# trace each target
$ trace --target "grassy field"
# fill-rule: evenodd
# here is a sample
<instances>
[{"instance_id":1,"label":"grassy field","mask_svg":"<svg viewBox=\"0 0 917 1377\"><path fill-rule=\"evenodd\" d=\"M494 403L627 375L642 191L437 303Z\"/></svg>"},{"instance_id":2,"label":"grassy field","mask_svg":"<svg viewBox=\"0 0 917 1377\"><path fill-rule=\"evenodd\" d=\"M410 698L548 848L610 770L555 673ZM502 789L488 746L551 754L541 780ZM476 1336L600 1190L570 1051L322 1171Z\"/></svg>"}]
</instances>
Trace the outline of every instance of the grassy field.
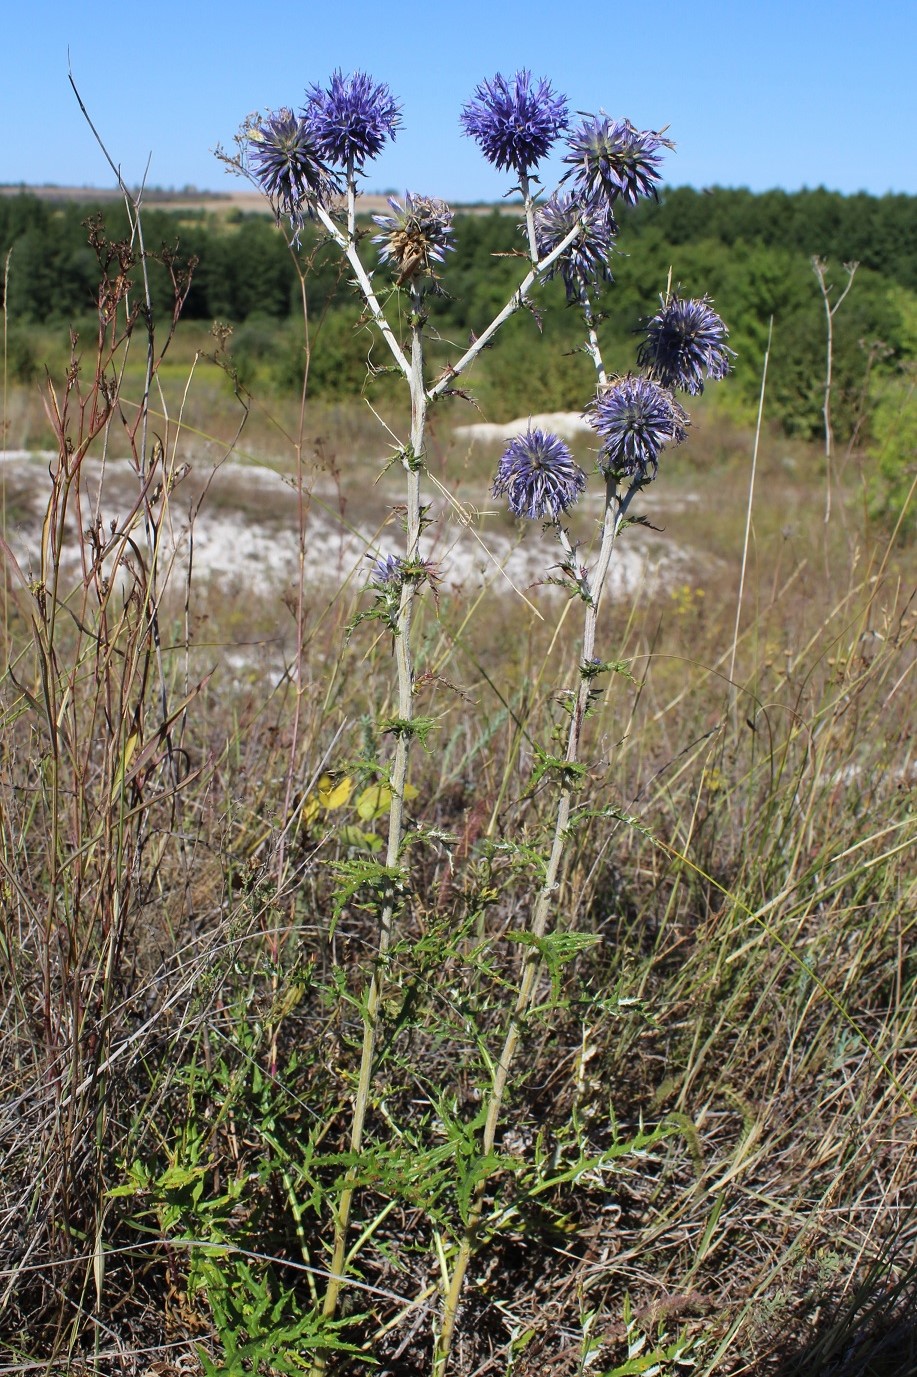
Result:
<instances>
[{"instance_id":1,"label":"grassy field","mask_svg":"<svg viewBox=\"0 0 917 1377\"><path fill-rule=\"evenodd\" d=\"M579 672L580 621L550 562L532 583L511 588L497 570L430 581L415 611L416 697L425 739L411 757L403 870L380 873L397 720L391 624L375 616L367 564L286 581L272 596L204 578L193 554L164 558L169 525L203 523L212 502L242 504L218 479L230 459L283 474L286 505L250 514L297 530L303 569L320 508L397 538L399 493L387 465L407 419L397 411L234 397L203 332L185 334L144 407L142 356L130 357L114 407L88 371L68 381L62 344L48 342L53 389L9 389L4 399L5 447L51 452L33 492L2 485L6 529L35 518L36 556L26 568L5 545L0 702L0 1077L0 1341L7 1371L299 1373L321 1352L330 1372L429 1373L442 1294L480 1197L452 1358L458 1374L895 1374L917 1371L915 896L915 552L867 518L868 465L854 447L834 468L830 521L821 450L764 428L751 491L755 436L711 398L638 504L660 543L687 553L684 577L646 577L601 605L598 653L615 667L593 697L564 864L493 1152L480 1153L481 1117L531 943L526 932L556 812L558 757ZM476 416L456 402L434 418L425 460L424 499L487 542L517 530L488 494L499 446L474 446L453 431ZM355 1152L350 1131L371 975L381 983L377 1047L364 1140ZM345 1191L356 1191L342 1305L330 1326L321 1316L335 1223ZM586 504L570 520L587 561L595 547L596 512ZM376 959L380 892L397 917L385 962Z\"/></svg>"},{"instance_id":2,"label":"grassy field","mask_svg":"<svg viewBox=\"0 0 917 1377\"><path fill-rule=\"evenodd\" d=\"M145 190L143 200L145 205L179 213L225 215L234 212L269 215L261 191L240 189L238 183L227 183L226 191L208 191L149 188ZM53 203L100 203L120 201L123 193L117 188L80 187L0 185L0 196L19 196L23 191ZM397 189L390 192L361 192L361 205L366 213L383 212L388 209L388 196L401 194ZM468 213L479 212L489 214L495 209L521 214L519 201L502 202L462 205L462 211Z\"/></svg>"}]
</instances>

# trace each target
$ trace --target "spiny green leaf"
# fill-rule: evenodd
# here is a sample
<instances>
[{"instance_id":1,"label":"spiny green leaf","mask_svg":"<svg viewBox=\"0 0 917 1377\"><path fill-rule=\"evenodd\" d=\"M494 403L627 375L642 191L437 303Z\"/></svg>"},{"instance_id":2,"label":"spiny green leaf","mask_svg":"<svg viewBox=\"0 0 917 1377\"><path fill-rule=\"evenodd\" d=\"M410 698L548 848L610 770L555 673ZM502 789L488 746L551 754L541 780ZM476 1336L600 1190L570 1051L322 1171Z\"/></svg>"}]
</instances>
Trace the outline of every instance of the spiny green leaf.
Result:
<instances>
[{"instance_id":1,"label":"spiny green leaf","mask_svg":"<svg viewBox=\"0 0 917 1377\"><path fill-rule=\"evenodd\" d=\"M649 839L653 841L655 834L639 818L614 805L608 805L600 809L593 809L585 808L576 810L571 819L568 830L572 832L582 822L593 819L611 819L625 824Z\"/></svg>"},{"instance_id":2,"label":"spiny green leaf","mask_svg":"<svg viewBox=\"0 0 917 1377\"><path fill-rule=\"evenodd\" d=\"M334 863L334 868L340 878L340 882L335 888L333 900L333 914L337 919L347 904L361 889L372 889L377 901L398 892L403 892L406 882L406 872L400 867L389 867L367 858L358 857Z\"/></svg>"},{"instance_id":3,"label":"spiny green leaf","mask_svg":"<svg viewBox=\"0 0 917 1377\"><path fill-rule=\"evenodd\" d=\"M569 761L562 757L548 754L536 746L536 762L526 792L532 794L544 777L550 773L558 775L563 789L574 789L585 777L587 772L585 764L575 761Z\"/></svg>"},{"instance_id":4,"label":"spiny green leaf","mask_svg":"<svg viewBox=\"0 0 917 1377\"><path fill-rule=\"evenodd\" d=\"M591 680L603 673L607 672L620 675L633 683L637 682L630 670L630 662L625 660L611 661L603 661L598 658L581 663L580 668L580 674L583 679Z\"/></svg>"},{"instance_id":5,"label":"spiny green leaf","mask_svg":"<svg viewBox=\"0 0 917 1377\"><path fill-rule=\"evenodd\" d=\"M426 750L427 739L431 731L438 726L437 719L430 717L417 716L409 719L398 717L387 719L380 723L379 731L383 734L389 734L401 738L416 738Z\"/></svg>"}]
</instances>

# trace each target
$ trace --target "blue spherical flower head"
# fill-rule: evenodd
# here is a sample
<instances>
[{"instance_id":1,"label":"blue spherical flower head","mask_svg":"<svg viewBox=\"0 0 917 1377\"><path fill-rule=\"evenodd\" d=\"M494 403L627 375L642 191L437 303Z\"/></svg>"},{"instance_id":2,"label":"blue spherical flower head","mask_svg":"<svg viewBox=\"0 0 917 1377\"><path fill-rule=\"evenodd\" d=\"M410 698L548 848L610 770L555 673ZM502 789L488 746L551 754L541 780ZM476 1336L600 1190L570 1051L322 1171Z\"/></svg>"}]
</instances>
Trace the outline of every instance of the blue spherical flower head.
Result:
<instances>
[{"instance_id":1,"label":"blue spherical flower head","mask_svg":"<svg viewBox=\"0 0 917 1377\"><path fill-rule=\"evenodd\" d=\"M629 375L616 379L600 393L590 410L588 420L603 442L598 464L605 474L621 474L646 480L656 477L659 453L667 444L680 442L686 437L688 415L670 393L651 378Z\"/></svg>"},{"instance_id":2,"label":"blue spherical flower head","mask_svg":"<svg viewBox=\"0 0 917 1377\"><path fill-rule=\"evenodd\" d=\"M290 109L284 108L264 119L264 123L249 131L247 152L253 175L263 191L291 221L297 227L302 225L306 214L311 214L314 203L324 205L341 190L335 177L326 164L313 132L307 121L294 115Z\"/></svg>"},{"instance_id":3,"label":"blue spherical flower head","mask_svg":"<svg viewBox=\"0 0 917 1377\"><path fill-rule=\"evenodd\" d=\"M514 514L534 520L543 519L558 520L579 498L585 488L586 476L576 463L568 446L555 435L531 427L526 434L514 438L508 443L500 460L492 491L494 496L506 495L510 509Z\"/></svg>"},{"instance_id":4,"label":"blue spherical flower head","mask_svg":"<svg viewBox=\"0 0 917 1377\"><path fill-rule=\"evenodd\" d=\"M614 121L602 112L598 116L587 117L568 139L569 152L563 160L572 166L567 176L575 176L575 185L587 195L603 195L611 205L618 198L635 205L640 196L656 196L655 184L660 178L658 167L661 158L660 149L674 147L672 142L655 131L638 131L629 120Z\"/></svg>"},{"instance_id":5,"label":"blue spherical flower head","mask_svg":"<svg viewBox=\"0 0 917 1377\"><path fill-rule=\"evenodd\" d=\"M608 263L617 229L610 207L599 197L578 198L564 193L557 193L536 211L534 222L536 243L540 259L545 258L564 240L578 222L581 226L580 235L552 266L547 275L549 279L559 272L565 284L568 303L578 299L584 286L598 282L599 278L612 281Z\"/></svg>"},{"instance_id":6,"label":"blue spherical flower head","mask_svg":"<svg viewBox=\"0 0 917 1377\"><path fill-rule=\"evenodd\" d=\"M403 205L394 197L387 198L393 213L389 216L372 215L373 221L385 232L373 237L372 242L381 245L380 260L391 264L395 271L397 285L403 285L425 275L435 276L435 265L444 262L445 251L453 250L452 213L446 203L438 199L406 192Z\"/></svg>"},{"instance_id":7,"label":"blue spherical flower head","mask_svg":"<svg viewBox=\"0 0 917 1377\"><path fill-rule=\"evenodd\" d=\"M347 167L352 160L354 167L361 170L366 160L376 157L388 139L395 137L395 132L401 121L400 110L386 83L375 84L368 74L357 70L345 78L339 68L333 74L326 89L315 84L306 91L307 104L302 114L308 122L323 156L330 162L341 167Z\"/></svg>"},{"instance_id":8,"label":"blue spherical flower head","mask_svg":"<svg viewBox=\"0 0 917 1377\"><path fill-rule=\"evenodd\" d=\"M499 73L490 81L484 81L475 90L472 100L463 107L460 118L464 131L478 143L487 159L499 169L514 170L521 178L534 169L567 126L568 108L566 97L555 92L545 77L534 83L528 70L522 69L508 80Z\"/></svg>"},{"instance_id":9,"label":"blue spherical flower head","mask_svg":"<svg viewBox=\"0 0 917 1377\"><path fill-rule=\"evenodd\" d=\"M708 297L686 300L672 296L648 324L646 341L641 345L637 360L665 387L682 389L693 396L703 392L705 380L720 380L730 371L732 351L724 344L728 331Z\"/></svg>"}]
</instances>

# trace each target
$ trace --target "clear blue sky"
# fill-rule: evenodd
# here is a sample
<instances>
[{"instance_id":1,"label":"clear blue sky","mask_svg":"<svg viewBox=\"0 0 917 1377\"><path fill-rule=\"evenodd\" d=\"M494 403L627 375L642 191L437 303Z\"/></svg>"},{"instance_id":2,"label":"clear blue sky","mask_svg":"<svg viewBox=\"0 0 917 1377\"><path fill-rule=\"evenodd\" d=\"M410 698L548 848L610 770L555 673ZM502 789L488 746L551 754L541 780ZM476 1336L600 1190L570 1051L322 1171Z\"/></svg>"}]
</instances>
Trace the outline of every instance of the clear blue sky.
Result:
<instances>
[{"instance_id":1,"label":"clear blue sky","mask_svg":"<svg viewBox=\"0 0 917 1377\"><path fill-rule=\"evenodd\" d=\"M637 4L579 4L572 0L461 0L449 6L415 0L351 0L183 1L105 6L72 0L23 0L7 5L0 40L0 104L7 133L0 159L0 183L111 185L112 179L68 85L68 59L88 110L129 184L139 182L150 156L149 185L229 189L230 181L210 152L219 141L227 145L248 112L301 104L306 84L325 81L334 67L361 68L388 84L403 106L404 129L368 173L367 190L408 189L455 200L496 199L506 190L506 178L488 168L458 126L458 112L480 80L523 67L550 78L577 111L605 110L645 128L668 128L678 147L664 162L669 184L795 188L822 185L841 191L917 192L917 3L913 0L731 0L643 0Z\"/></svg>"}]
</instances>

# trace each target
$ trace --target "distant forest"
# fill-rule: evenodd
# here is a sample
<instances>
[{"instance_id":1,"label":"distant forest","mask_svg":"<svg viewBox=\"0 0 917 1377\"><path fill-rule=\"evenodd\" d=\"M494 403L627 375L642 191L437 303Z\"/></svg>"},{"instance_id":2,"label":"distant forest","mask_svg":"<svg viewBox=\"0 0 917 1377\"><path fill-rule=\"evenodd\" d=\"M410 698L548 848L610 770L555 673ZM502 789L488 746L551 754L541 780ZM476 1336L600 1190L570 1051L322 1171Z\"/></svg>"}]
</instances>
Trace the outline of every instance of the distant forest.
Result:
<instances>
[{"instance_id":1,"label":"distant forest","mask_svg":"<svg viewBox=\"0 0 917 1377\"><path fill-rule=\"evenodd\" d=\"M637 334L669 281L684 295L710 294L729 327L736 358L735 406L751 409L757 396L769 321L775 321L768 391L772 409L789 432L815 436L820 430L825 347L825 311L811 263L814 254L829 262L829 279L840 289L846 261L860 263L854 286L835 319L835 419L839 441L864 426L865 401L881 383L903 386L917 351L917 196L844 196L823 190L792 193L674 188L622 215L600 330L609 364L621 371L633 366ZM151 206L144 211L144 238L150 258L155 313L170 311L171 287L163 259L179 266L195 261L182 319L231 325L230 356L243 386L282 390L300 386L304 358L301 291L291 249L268 215L203 210L163 211ZM57 324L87 322L96 300L99 264L86 232L89 216L99 215L110 241L127 236L126 213L116 202L103 206L58 204L24 194L0 199L0 253L9 259L7 310L11 374L25 380L41 372L43 332ZM533 294L533 311L521 313L479 363L469 383L484 412L495 419L541 410L582 407L592 387L591 366L581 352L581 324L556 280ZM505 211L455 217L455 248L429 301L430 321L441 337L442 364L499 310L523 271L518 219ZM311 344L310 387L315 395L344 398L365 386L386 387L386 380L366 381L386 357L365 321L334 249L308 227L296 256L305 267ZM371 267L377 266L368 223L363 255ZM379 268L375 280L381 293L395 290Z\"/></svg>"}]
</instances>

